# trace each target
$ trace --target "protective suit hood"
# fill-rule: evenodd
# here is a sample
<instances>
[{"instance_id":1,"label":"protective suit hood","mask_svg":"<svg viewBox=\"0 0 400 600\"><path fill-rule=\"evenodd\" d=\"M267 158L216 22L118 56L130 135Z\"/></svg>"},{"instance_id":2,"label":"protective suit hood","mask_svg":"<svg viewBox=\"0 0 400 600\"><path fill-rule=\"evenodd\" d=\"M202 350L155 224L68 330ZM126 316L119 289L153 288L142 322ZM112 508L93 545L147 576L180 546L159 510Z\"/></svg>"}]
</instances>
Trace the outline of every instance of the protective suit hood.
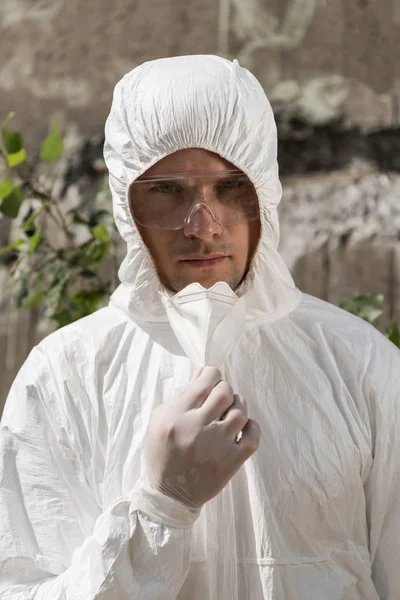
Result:
<instances>
[{"instance_id":1,"label":"protective suit hood","mask_svg":"<svg viewBox=\"0 0 400 600\"><path fill-rule=\"evenodd\" d=\"M261 86L254 76L235 61L231 61L215 56L196 55L161 59L145 63L124 76L115 88L111 111L106 123L105 160L108 168L115 220L120 233L127 244L127 254L119 270L121 284L111 298L112 303L127 312L137 322L159 322L168 320L165 300L168 295L161 285L152 260L137 230L130 212L128 198L129 185L153 165L168 155L185 148L200 148L214 152L233 164L247 175L255 187L260 203L261 227L261 239L248 275L235 292L239 298L245 297L244 317L247 321L255 319L274 320L290 312L299 302L299 294L287 269L277 250L279 239L277 208L282 195L277 162L277 132L272 110Z\"/></svg>"}]
</instances>

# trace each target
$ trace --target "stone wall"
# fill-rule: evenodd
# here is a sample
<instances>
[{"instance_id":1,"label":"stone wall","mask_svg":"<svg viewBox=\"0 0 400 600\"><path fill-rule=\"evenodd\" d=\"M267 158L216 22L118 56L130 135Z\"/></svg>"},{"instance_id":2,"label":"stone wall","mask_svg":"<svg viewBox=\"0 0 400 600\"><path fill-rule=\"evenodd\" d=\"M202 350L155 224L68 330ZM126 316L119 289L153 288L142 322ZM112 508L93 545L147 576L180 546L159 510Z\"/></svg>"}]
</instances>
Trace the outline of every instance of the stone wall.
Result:
<instances>
[{"instance_id":1,"label":"stone wall","mask_svg":"<svg viewBox=\"0 0 400 600\"><path fill-rule=\"evenodd\" d=\"M382 323L387 330L396 319L400 324L400 176L397 172L388 174L377 171L375 167L363 162L355 162L345 169L330 173L322 173L284 179L284 196L280 209L281 233L281 252L292 273L295 280L301 290L338 305L347 298L368 293L383 294L385 299Z\"/></svg>"},{"instance_id":2,"label":"stone wall","mask_svg":"<svg viewBox=\"0 0 400 600\"><path fill-rule=\"evenodd\" d=\"M151 0L82 1L76 0L2 0L0 7L0 113L16 110L18 122L34 144L44 134L50 118L57 112L67 126L76 126L83 137L89 136L101 130L109 108L113 86L124 73L145 60L171 55L217 53L231 58L236 57L256 74L267 90L276 110L287 115L301 116L315 124L341 118L346 125L358 125L364 129L391 127L400 123L400 2L396 0L205 0Z\"/></svg>"}]
</instances>

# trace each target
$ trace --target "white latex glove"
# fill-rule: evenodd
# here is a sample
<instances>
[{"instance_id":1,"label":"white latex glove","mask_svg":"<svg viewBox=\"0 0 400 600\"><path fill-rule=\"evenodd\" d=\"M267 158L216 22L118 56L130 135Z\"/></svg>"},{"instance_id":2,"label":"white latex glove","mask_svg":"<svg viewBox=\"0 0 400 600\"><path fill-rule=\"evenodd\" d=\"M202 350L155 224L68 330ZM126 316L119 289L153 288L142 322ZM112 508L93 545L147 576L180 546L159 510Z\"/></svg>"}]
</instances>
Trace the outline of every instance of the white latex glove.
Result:
<instances>
[{"instance_id":1,"label":"white latex glove","mask_svg":"<svg viewBox=\"0 0 400 600\"><path fill-rule=\"evenodd\" d=\"M218 494L242 465L258 448L260 437L260 428L256 422L248 418L245 405L233 391L229 384L221 379L221 374L216 368L207 366L201 369L196 379L188 385L186 389L171 400L157 407L152 414L145 442L145 456L148 478L151 485L163 493L180 501L192 508L197 508Z\"/></svg>"}]
</instances>

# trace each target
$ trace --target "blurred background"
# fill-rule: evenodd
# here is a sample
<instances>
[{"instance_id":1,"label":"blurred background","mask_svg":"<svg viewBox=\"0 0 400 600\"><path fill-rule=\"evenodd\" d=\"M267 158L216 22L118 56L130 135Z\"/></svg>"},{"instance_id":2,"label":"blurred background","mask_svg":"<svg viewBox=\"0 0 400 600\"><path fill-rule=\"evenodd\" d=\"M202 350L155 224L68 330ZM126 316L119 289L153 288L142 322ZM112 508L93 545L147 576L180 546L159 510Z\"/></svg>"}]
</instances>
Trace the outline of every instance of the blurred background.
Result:
<instances>
[{"instance_id":1,"label":"blurred background","mask_svg":"<svg viewBox=\"0 0 400 600\"><path fill-rule=\"evenodd\" d=\"M367 293L384 294L382 322L387 327L400 317L400 64L400 0L208 0L113 0L89 0L0 0L0 120L14 110L13 128L23 132L28 153L35 154L56 117L66 141L58 190L65 207L87 205L103 188L106 174L102 160L103 127L111 104L113 87L122 75L144 61L166 56L210 53L236 59L259 78L275 110L279 133L279 160L284 191L281 207L281 251L301 290L337 304L349 297ZM9 386L32 346L52 328L49 324L41 325L38 308L15 308L9 297L10 260L4 255L0 259L0 412ZM0 215L0 247L15 239L15 223L5 215Z\"/></svg>"}]
</instances>

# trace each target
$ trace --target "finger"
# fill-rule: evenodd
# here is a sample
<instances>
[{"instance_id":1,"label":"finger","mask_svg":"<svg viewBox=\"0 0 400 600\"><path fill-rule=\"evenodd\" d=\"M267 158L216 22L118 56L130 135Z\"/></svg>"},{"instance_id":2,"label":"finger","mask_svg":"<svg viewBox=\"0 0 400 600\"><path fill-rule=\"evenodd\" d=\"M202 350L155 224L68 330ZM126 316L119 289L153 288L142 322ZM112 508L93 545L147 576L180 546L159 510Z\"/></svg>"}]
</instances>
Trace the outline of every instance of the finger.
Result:
<instances>
[{"instance_id":1,"label":"finger","mask_svg":"<svg viewBox=\"0 0 400 600\"><path fill-rule=\"evenodd\" d=\"M246 424L242 431L242 436L240 442L236 446L241 452L245 460L251 456L258 448L260 441L261 436L261 432L259 424L255 421L249 418Z\"/></svg>"},{"instance_id":2,"label":"finger","mask_svg":"<svg viewBox=\"0 0 400 600\"><path fill-rule=\"evenodd\" d=\"M201 374L204 368L205 367L200 367L195 370L191 379L190 382L191 383L197 380L198 378Z\"/></svg>"},{"instance_id":3,"label":"finger","mask_svg":"<svg viewBox=\"0 0 400 600\"><path fill-rule=\"evenodd\" d=\"M229 408L234 404L234 395L231 386L225 381L220 381L212 390L200 408L204 420L204 424L208 424L214 421L220 421Z\"/></svg>"},{"instance_id":4,"label":"finger","mask_svg":"<svg viewBox=\"0 0 400 600\"><path fill-rule=\"evenodd\" d=\"M182 395L187 389L189 385L198 379L198 378L201 374L204 368L205 367L202 367L195 370L189 383L186 383L174 389L171 395L171 399L177 398L177 397Z\"/></svg>"},{"instance_id":5,"label":"finger","mask_svg":"<svg viewBox=\"0 0 400 600\"><path fill-rule=\"evenodd\" d=\"M248 414L248 409L246 400L243 398L238 394L234 394L234 401L232 405L231 406L222 417L224 421L228 414L232 409L236 408L240 410L244 413L247 418Z\"/></svg>"},{"instance_id":6,"label":"finger","mask_svg":"<svg viewBox=\"0 0 400 600\"><path fill-rule=\"evenodd\" d=\"M231 467L233 471L233 474L237 472L246 460L252 456L259 446L261 434L260 428L257 422L249 418L246 425L242 431L242 437L239 443L232 442L232 445L229 454L231 461Z\"/></svg>"},{"instance_id":7,"label":"finger","mask_svg":"<svg viewBox=\"0 0 400 600\"><path fill-rule=\"evenodd\" d=\"M205 366L195 381L189 384L183 394L177 400L181 409L184 410L188 410L201 407L213 389L221 380L221 374L219 370L214 367Z\"/></svg>"},{"instance_id":8,"label":"finger","mask_svg":"<svg viewBox=\"0 0 400 600\"><path fill-rule=\"evenodd\" d=\"M226 437L236 440L238 434L242 432L247 423L248 419L247 405L245 401L241 399L239 395L235 395L233 404L224 415L221 424L221 429L223 430Z\"/></svg>"}]
</instances>

